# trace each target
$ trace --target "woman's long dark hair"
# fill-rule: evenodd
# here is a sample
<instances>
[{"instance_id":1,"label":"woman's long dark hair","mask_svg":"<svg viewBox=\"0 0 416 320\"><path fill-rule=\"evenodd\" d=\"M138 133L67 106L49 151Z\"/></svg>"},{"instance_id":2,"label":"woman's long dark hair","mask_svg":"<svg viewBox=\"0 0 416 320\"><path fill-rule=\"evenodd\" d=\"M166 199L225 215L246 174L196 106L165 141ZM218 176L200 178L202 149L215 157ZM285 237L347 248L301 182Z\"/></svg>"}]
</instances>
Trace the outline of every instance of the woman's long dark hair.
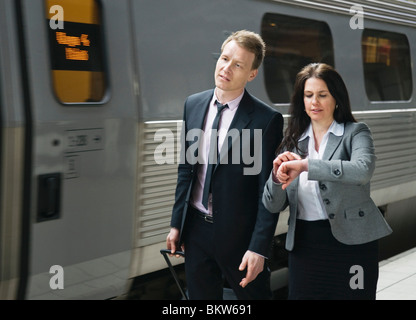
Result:
<instances>
[{"instance_id":1,"label":"woman's long dark hair","mask_svg":"<svg viewBox=\"0 0 416 320\"><path fill-rule=\"evenodd\" d=\"M300 150L298 146L298 140L309 126L311 119L305 111L304 98L304 92L305 82L311 78L316 78L325 81L329 91L335 100L338 106L334 112L334 119L339 123L356 122L351 110L349 97L347 89L343 80L337 71L329 65L322 63L313 63L306 66L297 74L294 86L294 91L291 100L291 104L289 110L288 126L283 139L277 150L277 154L287 150L296 152L303 156L307 154L307 150Z\"/></svg>"}]
</instances>

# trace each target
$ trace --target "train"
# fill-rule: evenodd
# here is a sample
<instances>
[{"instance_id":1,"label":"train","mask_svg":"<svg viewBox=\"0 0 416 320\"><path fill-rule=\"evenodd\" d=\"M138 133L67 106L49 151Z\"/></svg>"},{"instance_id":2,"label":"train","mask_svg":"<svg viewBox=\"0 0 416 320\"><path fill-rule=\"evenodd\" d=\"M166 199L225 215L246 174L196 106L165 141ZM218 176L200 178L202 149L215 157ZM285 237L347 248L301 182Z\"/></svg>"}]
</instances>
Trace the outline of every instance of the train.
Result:
<instances>
[{"instance_id":1,"label":"train","mask_svg":"<svg viewBox=\"0 0 416 320\"><path fill-rule=\"evenodd\" d=\"M393 229L393 235L380 240L380 260L416 246L416 69L416 5L415 1L395 0L372 1L306 0L158 0L0 0L0 279L0 299L20 300L165 299L175 296L175 286L160 252L165 246L174 198L181 142L180 137L184 101L188 95L214 87L214 70L222 42L234 31L244 29L259 33L267 44L266 56L257 78L248 85L248 91L283 114L286 123L295 74L309 62L323 62L333 65L342 76L349 90L354 116L369 125L373 134L377 158L376 169L372 180L371 195ZM284 286L286 271L284 241L287 228L287 212L282 212L276 230L271 258L273 286L276 290ZM184 259L174 259L175 268L181 273Z\"/></svg>"}]
</instances>

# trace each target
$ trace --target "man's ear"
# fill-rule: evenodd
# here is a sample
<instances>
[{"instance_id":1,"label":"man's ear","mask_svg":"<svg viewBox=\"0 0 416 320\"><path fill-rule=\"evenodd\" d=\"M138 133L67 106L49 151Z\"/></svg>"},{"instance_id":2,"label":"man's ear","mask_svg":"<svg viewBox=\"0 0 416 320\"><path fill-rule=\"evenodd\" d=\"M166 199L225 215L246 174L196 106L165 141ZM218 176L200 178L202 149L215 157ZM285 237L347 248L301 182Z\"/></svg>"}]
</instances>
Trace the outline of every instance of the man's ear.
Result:
<instances>
[{"instance_id":1,"label":"man's ear","mask_svg":"<svg viewBox=\"0 0 416 320\"><path fill-rule=\"evenodd\" d=\"M258 73L258 69L253 69L255 70L251 70L248 80L249 82L253 80L254 80Z\"/></svg>"}]
</instances>

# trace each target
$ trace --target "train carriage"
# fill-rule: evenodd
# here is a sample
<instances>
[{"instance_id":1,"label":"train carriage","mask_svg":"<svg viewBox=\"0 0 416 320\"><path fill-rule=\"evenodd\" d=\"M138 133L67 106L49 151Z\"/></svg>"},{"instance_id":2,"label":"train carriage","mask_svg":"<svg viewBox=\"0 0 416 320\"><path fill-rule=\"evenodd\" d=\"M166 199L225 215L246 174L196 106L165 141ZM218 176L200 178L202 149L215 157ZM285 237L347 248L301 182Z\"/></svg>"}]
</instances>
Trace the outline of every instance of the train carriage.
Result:
<instances>
[{"instance_id":1,"label":"train carriage","mask_svg":"<svg viewBox=\"0 0 416 320\"><path fill-rule=\"evenodd\" d=\"M266 57L257 79L249 84L248 90L286 116L295 75L307 63L320 61L334 65L343 77L348 88L354 115L369 125L373 133L378 158L372 184L372 196L394 230L392 235L380 241L381 257L387 257L415 246L416 208L416 72L414 68L416 46L416 2L400 0L368 1L235 0L231 1L175 0L150 1L140 0L0 0L0 299L104 299L132 295L137 298L170 298L166 264L158 251L165 246L175 191L184 99L189 95L215 86L213 74L222 41L234 30L246 29L261 33L267 45ZM285 266L283 244L287 227L283 212L277 227L273 258L273 288L284 286Z\"/></svg>"}]
</instances>

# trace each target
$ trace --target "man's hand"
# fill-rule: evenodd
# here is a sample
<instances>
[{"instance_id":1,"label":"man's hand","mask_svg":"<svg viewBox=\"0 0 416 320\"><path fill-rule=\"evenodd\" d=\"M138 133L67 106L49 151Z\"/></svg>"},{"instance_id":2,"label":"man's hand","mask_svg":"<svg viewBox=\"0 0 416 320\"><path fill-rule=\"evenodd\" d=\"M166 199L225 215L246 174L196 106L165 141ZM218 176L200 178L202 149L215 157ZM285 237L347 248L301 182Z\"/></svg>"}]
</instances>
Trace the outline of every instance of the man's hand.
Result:
<instances>
[{"instance_id":1,"label":"man's hand","mask_svg":"<svg viewBox=\"0 0 416 320\"><path fill-rule=\"evenodd\" d=\"M171 250L171 255L172 257L176 250L177 252L177 245L179 241L180 234L180 230L176 228L171 228L170 232L167 237L166 241L166 245L167 249ZM182 251L184 251L184 245L182 245L181 248ZM177 258L181 257L179 256L181 255L176 255Z\"/></svg>"},{"instance_id":2,"label":"man's hand","mask_svg":"<svg viewBox=\"0 0 416 320\"><path fill-rule=\"evenodd\" d=\"M242 271L247 268L247 270L246 277L241 280L240 285L243 288L257 277L259 273L263 271L264 265L264 257L261 256L253 252L249 251L248 250L245 254L239 267L239 270Z\"/></svg>"}]
</instances>

